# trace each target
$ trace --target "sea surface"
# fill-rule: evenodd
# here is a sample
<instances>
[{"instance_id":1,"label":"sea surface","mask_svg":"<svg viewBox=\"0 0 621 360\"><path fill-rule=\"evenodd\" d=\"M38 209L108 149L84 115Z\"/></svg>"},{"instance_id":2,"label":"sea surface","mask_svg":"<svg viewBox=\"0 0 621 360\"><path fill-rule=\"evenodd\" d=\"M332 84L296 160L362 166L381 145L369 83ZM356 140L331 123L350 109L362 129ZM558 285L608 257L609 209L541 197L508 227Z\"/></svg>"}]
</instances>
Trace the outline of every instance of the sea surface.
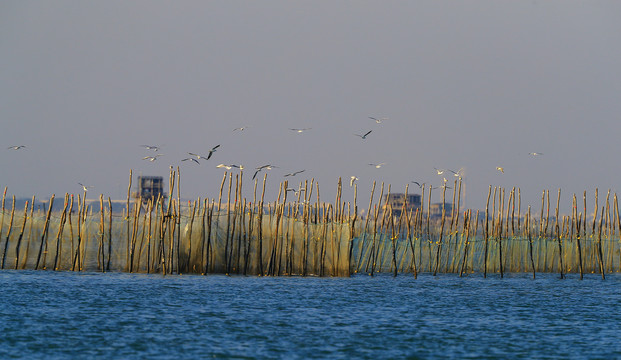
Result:
<instances>
[{"instance_id":1,"label":"sea surface","mask_svg":"<svg viewBox=\"0 0 621 360\"><path fill-rule=\"evenodd\" d=\"M350 278L206 276L192 275L169 276L121 273L84 273L41 271L0 271L0 359L20 358L29 359L200 359L215 358L250 359L621 359L621 274L608 274L604 281L596 274L589 274L581 282L575 274L562 281L557 274L538 274L535 281L529 274L511 274L502 279L497 274L484 279L479 273L467 276L420 274L417 280L410 275L358 275Z\"/></svg>"}]
</instances>

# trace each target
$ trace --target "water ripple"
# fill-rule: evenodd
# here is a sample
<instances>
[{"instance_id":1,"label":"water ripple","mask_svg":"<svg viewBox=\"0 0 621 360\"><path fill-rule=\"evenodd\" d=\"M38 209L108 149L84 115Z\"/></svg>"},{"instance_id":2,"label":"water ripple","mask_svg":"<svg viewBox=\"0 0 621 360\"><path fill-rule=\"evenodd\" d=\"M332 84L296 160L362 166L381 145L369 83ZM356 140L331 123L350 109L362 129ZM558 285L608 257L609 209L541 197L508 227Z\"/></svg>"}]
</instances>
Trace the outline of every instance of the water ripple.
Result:
<instances>
[{"instance_id":1,"label":"water ripple","mask_svg":"<svg viewBox=\"0 0 621 360\"><path fill-rule=\"evenodd\" d=\"M409 358L544 359L621 358L621 315L619 311L621 275L611 273L604 282L590 275L583 282L572 278L561 280L554 275L541 275L535 280L524 274L511 274L503 279L494 276L484 279L475 275L463 279L453 275L434 276L423 274L416 279L410 276L391 277L385 274L347 278L284 278L208 276L171 276L110 273L106 274L32 271L2 271L0 275L0 332L0 358L24 358L35 359L74 358L171 359L181 355L192 358L279 359Z\"/></svg>"}]
</instances>

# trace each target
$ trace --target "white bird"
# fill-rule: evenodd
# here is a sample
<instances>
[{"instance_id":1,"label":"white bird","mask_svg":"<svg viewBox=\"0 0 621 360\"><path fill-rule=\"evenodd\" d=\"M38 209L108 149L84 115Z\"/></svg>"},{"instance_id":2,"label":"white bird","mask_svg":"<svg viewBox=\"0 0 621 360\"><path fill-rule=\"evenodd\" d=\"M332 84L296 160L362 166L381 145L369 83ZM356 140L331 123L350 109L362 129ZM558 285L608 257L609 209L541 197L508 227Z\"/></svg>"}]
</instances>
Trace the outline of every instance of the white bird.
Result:
<instances>
[{"instance_id":1,"label":"white bird","mask_svg":"<svg viewBox=\"0 0 621 360\"><path fill-rule=\"evenodd\" d=\"M89 188L91 188L94 186L87 186L81 183L77 183L81 186L82 186L84 192L87 192Z\"/></svg>"},{"instance_id":2,"label":"white bird","mask_svg":"<svg viewBox=\"0 0 621 360\"><path fill-rule=\"evenodd\" d=\"M238 169L243 170L244 167L241 165L229 164L231 165L224 164L220 164L215 167L220 168L227 168L225 169L230 170L232 168L240 168Z\"/></svg>"},{"instance_id":3,"label":"white bird","mask_svg":"<svg viewBox=\"0 0 621 360\"><path fill-rule=\"evenodd\" d=\"M272 170L270 169L278 167L270 164L267 164L256 168L256 170L252 178L252 180L254 180L257 174L261 171L265 169L266 170Z\"/></svg>"},{"instance_id":4,"label":"white bird","mask_svg":"<svg viewBox=\"0 0 621 360\"><path fill-rule=\"evenodd\" d=\"M26 148L26 146L22 145L19 145L15 146L11 146L7 148L13 150L18 150L24 148Z\"/></svg>"},{"instance_id":5,"label":"white bird","mask_svg":"<svg viewBox=\"0 0 621 360\"><path fill-rule=\"evenodd\" d=\"M159 146L147 145L141 145L141 147L145 147L148 150L159 151L160 147Z\"/></svg>"},{"instance_id":6,"label":"white bird","mask_svg":"<svg viewBox=\"0 0 621 360\"><path fill-rule=\"evenodd\" d=\"M386 120L388 120L388 118L386 117L380 118L370 117L369 115L369 118L373 120L377 123L379 124Z\"/></svg>"},{"instance_id":7,"label":"white bird","mask_svg":"<svg viewBox=\"0 0 621 360\"><path fill-rule=\"evenodd\" d=\"M368 135L373 131L371 130L369 131L363 135L359 134L353 134L360 137L363 139L366 139Z\"/></svg>"},{"instance_id":8,"label":"white bird","mask_svg":"<svg viewBox=\"0 0 621 360\"><path fill-rule=\"evenodd\" d=\"M370 163L369 165L379 169L380 168L387 163L382 163L376 164Z\"/></svg>"},{"instance_id":9,"label":"white bird","mask_svg":"<svg viewBox=\"0 0 621 360\"><path fill-rule=\"evenodd\" d=\"M153 162L157 160L159 156L163 156L163 154L158 154L154 156L148 156L141 158L144 160L149 160L149 161Z\"/></svg>"},{"instance_id":10,"label":"white bird","mask_svg":"<svg viewBox=\"0 0 621 360\"><path fill-rule=\"evenodd\" d=\"M182 161L193 161L200 165L200 163L197 159L193 158L184 158L186 159L182 159Z\"/></svg>"},{"instance_id":11,"label":"white bird","mask_svg":"<svg viewBox=\"0 0 621 360\"><path fill-rule=\"evenodd\" d=\"M453 173L455 177L457 177L461 178L462 176L463 168L461 168L457 171L454 171L449 169L449 171Z\"/></svg>"},{"instance_id":12,"label":"white bird","mask_svg":"<svg viewBox=\"0 0 621 360\"><path fill-rule=\"evenodd\" d=\"M304 170L297 171L283 175L285 176L283 177L294 176L300 173L305 172L305 168Z\"/></svg>"},{"instance_id":13,"label":"white bird","mask_svg":"<svg viewBox=\"0 0 621 360\"><path fill-rule=\"evenodd\" d=\"M209 160L218 147L220 147L220 145L216 145L216 146L209 150L209 152L207 156L200 155L195 153L188 152L188 154L195 157L200 160L201 159Z\"/></svg>"},{"instance_id":14,"label":"white bird","mask_svg":"<svg viewBox=\"0 0 621 360\"><path fill-rule=\"evenodd\" d=\"M242 131L249 127L250 126L243 126L241 127L239 127L232 130L234 131Z\"/></svg>"},{"instance_id":15,"label":"white bird","mask_svg":"<svg viewBox=\"0 0 621 360\"><path fill-rule=\"evenodd\" d=\"M299 129L295 128L291 128L288 130L294 131L298 133L301 133L307 130L313 129L311 128L303 128Z\"/></svg>"},{"instance_id":16,"label":"white bird","mask_svg":"<svg viewBox=\"0 0 621 360\"><path fill-rule=\"evenodd\" d=\"M496 167L496 170L501 171L499 172L504 173L504 168L502 167Z\"/></svg>"},{"instance_id":17,"label":"white bird","mask_svg":"<svg viewBox=\"0 0 621 360\"><path fill-rule=\"evenodd\" d=\"M529 155L535 156L539 156L544 154L543 153L537 152L530 152Z\"/></svg>"},{"instance_id":18,"label":"white bird","mask_svg":"<svg viewBox=\"0 0 621 360\"><path fill-rule=\"evenodd\" d=\"M441 175L443 174L445 170L442 169L438 169L434 167L435 171L436 169L437 175Z\"/></svg>"},{"instance_id":19,"label":"white bird","mask_svg":"<svg viewBox=\"0 0 621 360\"><path fill-rule=\"evenodd\" d=\"M350 187L353 187L355 181L359 179L355 176L351 176L350 179Z\"/></svg>"},{"instance_id":20,"label":"white bird","mask_svg":"<svg viewBox=\"0 0 621 360\"><path fill-rule=\"evenodd\" d=\"M296 190L297 189L291 188L287 188L286 191L288 192L292 190L297 197L298 193L303 192L306 190L302 189L301 188Z\"/></svg>"}]
</instances>

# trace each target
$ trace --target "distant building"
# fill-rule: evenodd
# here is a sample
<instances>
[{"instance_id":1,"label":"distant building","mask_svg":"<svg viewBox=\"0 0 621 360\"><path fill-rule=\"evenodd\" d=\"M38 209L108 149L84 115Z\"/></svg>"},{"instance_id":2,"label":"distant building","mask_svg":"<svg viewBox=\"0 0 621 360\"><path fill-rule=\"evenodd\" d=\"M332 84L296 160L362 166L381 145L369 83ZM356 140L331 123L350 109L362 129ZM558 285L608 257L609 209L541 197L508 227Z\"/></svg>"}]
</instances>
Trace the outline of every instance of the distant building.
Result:
<instances>
[{"instance_id":1,"label":"distant building","mask_svg":"<svg viewBox=\"0 0 621 360\"><path fill-rule=\"evenodd\" d=\"M429 208L430 216L433 217L441 217L442 215L443 206L444 206L445 216L447 217L451 217L452 211L452 204L450 203L435 203L430 205L430 210Z\"/></svg>"},{"instance_id":2,"label":"distant building","mask_svg":"<svg viewBox=\"0 0 621 360\"><path fill-rule=\"evenodd\" d=\"M386 206L390 209L392 209L392 214L397 217L401 215L404 205L407 212L414 211L421 207L421 195L415 194L410 194L406 195L402 193L395 193L384 196L383 202L384 206L384 210L386 210Z\"/></svg>"},{"instance_id":3,"label":"distant building","mask_svg":"<svg viewBox=\"0 0 621 360\"><path fill-rule=\"evenodd\" d=\"M164 191L164 182L163 177L159 176L138 176L138 191L133 193L134 198L142 198L142 202L146 202L151 199L157 200L158 196L165 198L167 197Z\"/></svg>"}]
</instances>

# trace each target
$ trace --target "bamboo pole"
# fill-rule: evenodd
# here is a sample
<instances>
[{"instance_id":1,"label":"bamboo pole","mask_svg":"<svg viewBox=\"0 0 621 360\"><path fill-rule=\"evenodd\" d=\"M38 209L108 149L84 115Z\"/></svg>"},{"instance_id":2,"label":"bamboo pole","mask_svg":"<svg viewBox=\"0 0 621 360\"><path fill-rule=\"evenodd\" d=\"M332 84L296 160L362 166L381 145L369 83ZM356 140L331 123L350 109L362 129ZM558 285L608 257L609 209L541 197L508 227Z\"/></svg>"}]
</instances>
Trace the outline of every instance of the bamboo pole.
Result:
<instances>
[{"instance_id":1,"label":"bamboo pole","mask_svg":"<svg viewBox=\"0 0 621 360\"><path fill-rule=\"evenodd\" d=\"M531 235L530 226L531 212L531 208L532 207L528 206L528 211L525 225L527 233L528 240L531 265L533 273L533 279L535 279L536 274L536 270L534 261L533 256L533 245Z\"/></svg>"},{"instance_id":2,"label":"bamboo pole","mask_svg":"<svg viewBox=\"0 0 621 360\"><path fill-rule=\"evenodd\" d=\"M350 216L350 227L349 240L348 263L348 276L352 276L352 267L353 245L353 241L355 237L355 224L358 216L357 197L357 184L354 184L354 214L352 219ZM349 208L348 211L349 214Z\"/></svg>"},{"instance_id":3,"label":"bamboo pole","mask_svg":"<svg viewBox=\"0 0 621 360\"><path fill-rule=\"evenodd\" d=\"M601 237L602 229L602 222L604 218L604 207L602 207L602 213L600 217L599 227L598 232L597 251L597 255L599 267L602 278L602 280L605 280L605 269L603 260L602 247L601 243L602 241Z\"/></svg>"},{"instance_id":4,"label":"bamboo pole","mask_svg":"<svg viewBox=\"0 0 621 360\"><path fill-rule=\"evenodd\" d=\"M486 206L485 211L485 215L484 242L485 242L484 249L484 278L486 278L487 274L487 266L488 252L489 230L489 204L491 193L491 184L489 187Z\"/></svg>"},{"instance_id":5,"label":"bamboo pole","mask_svg":"<svg viewBox=\"0 0 621 360\"><path fill-rule=\"evenodd\" d=\"M442 204L442 213L441 226L440 230L439 239L437 243L436 252L436 262L434 271L433 275L436 276L439 266L442 244L443 234L445 222L446 209L445 208L445 201L446 185L441 188L443 189Z\"/></svg>"},{"instance_id":6,"label":"bamboo pole","mask_svg":"<svg viewBox=\"0 0 621 360\"><path fill-rule=\"evenodd\" d=\"M98 269L101 265L101 271L105 273L105 247L104 249L105 243L105 234L104 211L105 213L103 202L103 194L100 194L100 226L99 231L100 239L98 249Z\"/></svg>"},{"instance_id":7,"label":"bamboo pole","mask_svg":"<svg viewBox=\"0 0 621 360\"><path fill-rule=\"evenodd\" d=\"M29 224L30 222L29 228L28 239L25 252L24 258L21 267L21 269L25 269L27 265L28 258L32 236L32 232L34 215L35 200L35 196L33 195L31 203L31 207L29 219Z\"/></svg>"},{"instance_id":8,"label":"bamboo pole","mask_svg":"<svg viewBox=\"0 0 621 360\"><path fill-rule=\"evenodd\" d=\"M130 220L129 216L130 206L131 188L133 175L132 177L133 170L130 168L129 178L129 182L127 192L126 213L127 215L125 219L126 221L126 264L126 272L130 264Z\"/></svg>"},{"instance_id":9,"label":"bamboo pole","mask_svg":"<svg viewBox=\"0 0 621 360\"><path fill-rule=\"evenodd\" d=\"M17 270L18 266L20 251L20 247L22 240L27 221L28 216L28 207L29 203L30 202L26 201L24 211L24 219L17 242L15 252L15 262L14 269Z\"/></svg>"},{"instance_id":10,"label":"bamboo pole","mask_svg":"<svg viewBox=\"0 0 621 360\"><path fill-rule=\"evenodd\" d=\"M62 235L63 229L66 219L66 213L68 205L69 195L67 192L65 195L63 211L62 210L61 218L57 235L56 240L57 247L56 248L56 254L53 267L54 271L59 270L60 259L60 255L62 252Z\"/></svg>"},{"instance_id":11,"label":"bamboo pole","mask_svg":"<svg viewBox=\"0 0 621 360\"><path fill-rule=\"evenodd\" d=\"M47 241L47 234L49 226L49 222L51 215L53 204L54 199L55 195L53 194L50 199L45 222L43 233L42 233L40 246L35 267L35 270L38 270L40 262L40 260L44 247L44 246ZM43 267L44 267L45 270L45 264Z\"/></svg>"},{"instance_id":12,"label":"bamboo pole","mask_svg":"<svg viewBox=\"0 0 621 360\"><path fill-rule=\"evenodd\" d=\"M584 273L582 257L581 240L581 230L582 220L581 216L579 216L581 217L576 219L576 243L577 247L578 257L580 276L580 280L583 280L583 275ZM576 196L574 193L573 200L573 207L577 215L577 201Z\"/></svg>"},{"instance_id":13,"label":"bamboo pole","mask_svg":"<svg viewBox=\"0 0 621 360\"><path fill-rule=\"evenodd\" d=\"M2 260L0 269L4 269L6 254L8 250L8 246L13 225L14 216L15 210L15 197L13 194L12 199L12 205L11 214L10 218L8 231L6 237Z\"/></svg>"},{"instance_id":14,"label":"bamboo pole","mask_svg":"<svg viewBox=\"0 0 621 360\"><path fill-rule=\"evenodd\" d=\"M467 210L464 216L464 231L466 235L466 238L464 243L464 247L463 256L461 264L459 276L461 277L463 276L465 265L466 267L468 250L470 231L470 223L471 209Z\"/></svg>"},{"instance_id":15,"label":"bamboo pole","mask_svg":"<svg viewBox=\"0 0 621 360\"><path fill-rule=\"evenodd\" d=\"M108 256L105 269L107 270L105 271L110 271L110 267L112 251L112 204L111 199L112 198L108 197L108 216L109 214L108 223Z\"/></svg>"},{"instance_id":16,"label":"bamboo pole","mask_svg":"<svg viewBox=\"0 0 621 360\"><path fill-rule=\"evenodd\" d=\"M558 220L559 214L560 198L561 194L561 190L559 187L557 199L557 204L555 212L555 228L557 239L559 250L559 266L560 278L563 279L565 278L564 274L563 259L562 245L560 232Z\"/></svg>"},{"instance_id":17,"label":"bamboo pole","mask_svg":"<svg viewBox=\"0 0 621 360\"><path fill-rule=\"evenodd\" d=\"M5 210L5 202L7 190L7 187L5 186L2 199L1 215L0 224L0 241L2 237L2 231L4 226Z\"/></svg>"},{"instance_id":18,"label":"bamboo pole","mask_svg":"<svg viewBox=\"0 0 621 360\"><path fill-rule=\"evenodd\" d=\"M258 211L257 218L257 225L258 229L257 230L258 234L257 241L257 253L258 273L259 277L264 275L263 262L263 229L262 225L263 219L263 212L264 202L265 188L267 177L267 172L264 175L261 198Z\"/></svg>"}]
</instances>

